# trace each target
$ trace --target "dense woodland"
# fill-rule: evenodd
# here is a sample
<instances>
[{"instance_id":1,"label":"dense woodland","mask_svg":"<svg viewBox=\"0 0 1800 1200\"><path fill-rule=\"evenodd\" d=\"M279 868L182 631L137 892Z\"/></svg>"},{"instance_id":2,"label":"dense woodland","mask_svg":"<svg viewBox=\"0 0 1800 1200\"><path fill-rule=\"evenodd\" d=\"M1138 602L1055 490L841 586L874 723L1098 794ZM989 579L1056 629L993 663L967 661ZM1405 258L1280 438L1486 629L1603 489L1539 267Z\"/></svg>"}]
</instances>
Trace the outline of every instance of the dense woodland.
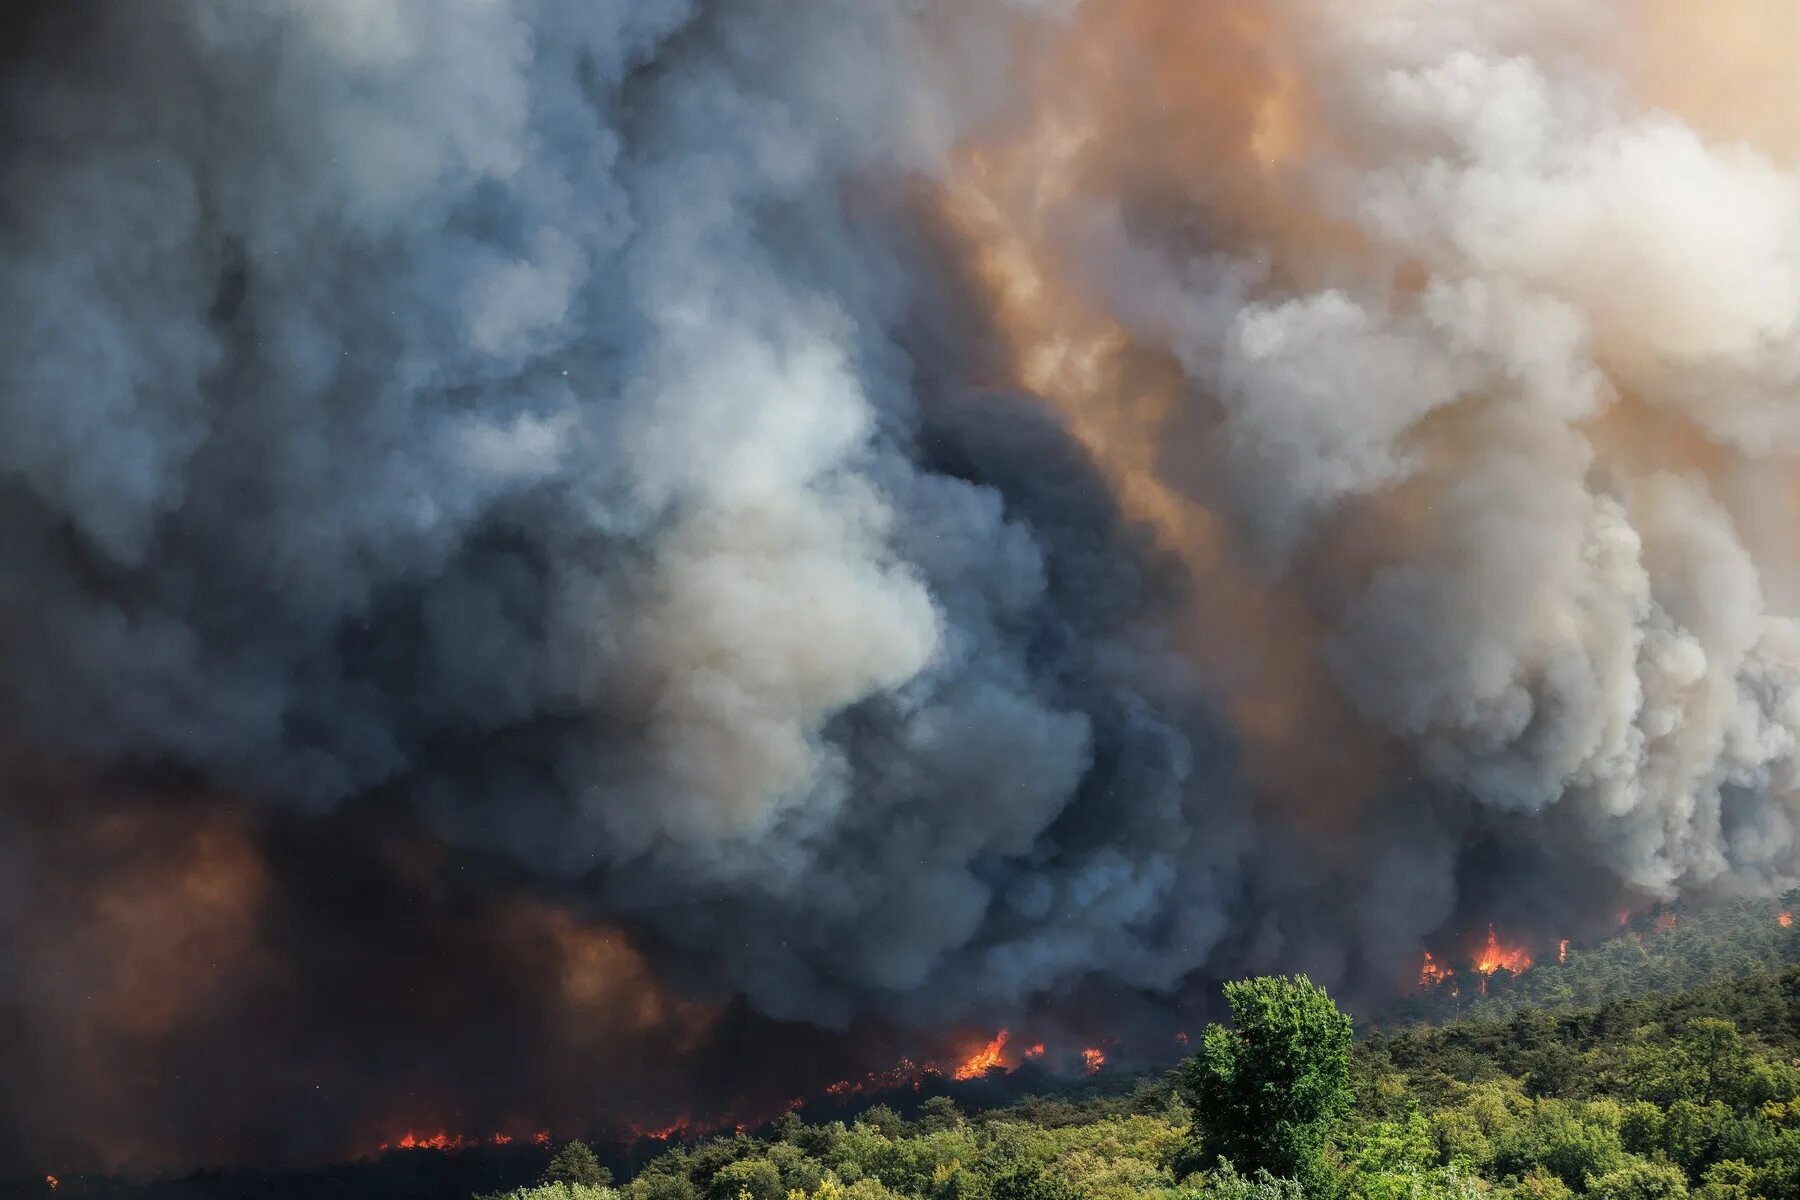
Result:
<instances>
[{"instance_id":1,"label":"dense woodland","mask_svg":"<svg viewBox=\"0 0 1800 1200\"><path fill-rule=\"evenodd\" d=\"M1179 1069L1141 1076L1110 1070L1044 1094L993 1106L1019 1078L900 1090L841 1120L790 1115L760 1131L673 1147L568 1144L553 1155L526 1146L452 1153L413 1149L310 1173L214 1172L142 1187L93 1177L64 1179L58 1200L215 1200L335 1197L345 1200L499 1200L1109 1200L1133 1196L1210 1200L1428 1200L1435 1197L1632 1200L1800 1200L1800 930L1769 903L1744 901L1697 912L1641 914L1610 937L1520 972L1478 976L1463 962L1456 976L1356 1025L1305 981L1264 979L1227 986L1234 1021L1208 1029ZM42 1196L42 1179L0 1186L0 1195Z\"/></svg>"},{"instance_id":2,"label":"dense woodland","mask_svg":"<svg viewBox=\"0 0 1800 1200\"><path fill-rule=\"evenodd\" d=\"M619 1183L579 1145L558 1153L542 1185L510 1193L517 1200L1101 1200L1135 1196L1264 1200L1462 1197L1751 1200L1800 1200L1800 966L1793 966L1800 932L1781 924L1768 904L1740 903L1702 913L1640 917L1622 935L1511 977L1500 971L1481 987L1437 987L1398 1007L1387 1022L1353 1042L1349 1018L1306 980L1259 979L1227 987L1234 1022L1211 1028L1183 1067L1109 1095L1042 1097L988 1112L964 1113L949 1096L930 1097L907 1120L884 1104L851 1120L812 1125L792 1115L757 1136L722 1138L670 1150ZM1437 1028L1407 1021L1447 1013L1457 1018Z\"/></svg>"}]
</instances>

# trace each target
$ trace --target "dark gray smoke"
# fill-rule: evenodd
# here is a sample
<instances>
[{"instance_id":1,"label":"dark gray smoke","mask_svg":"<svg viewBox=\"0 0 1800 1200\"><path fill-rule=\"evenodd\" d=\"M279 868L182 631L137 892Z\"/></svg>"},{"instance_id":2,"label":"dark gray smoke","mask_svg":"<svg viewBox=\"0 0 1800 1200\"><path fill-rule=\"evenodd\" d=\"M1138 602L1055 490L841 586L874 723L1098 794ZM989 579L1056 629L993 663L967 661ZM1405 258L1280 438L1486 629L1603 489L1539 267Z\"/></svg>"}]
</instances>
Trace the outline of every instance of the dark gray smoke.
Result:
<instances>
[{"instance_id":1,"label":"dark gray smoke","mask_svg":"<svg viewBox=\"0 0 1800 1200\"><path fill-rule=\"evenodd\" d=\"M1787 368L1708 341L1674 371L1612 327L1682 271L1673 251L1625 305L1626 259L1555 273L1560 241L1501 242L1650 159L1707 148L1595 106L1598 84L1544 82L1586 46L1546 15L1507 26L1303 21L1276 4L1264 27L1199 6L861 0L123 0L12 5L0 109L0 742L23 762L0 806L0 942L28 970L0 989L9 1028L41 1047L128 1045L145 1078L111 1082L130 1140L83 1128L101 1068L36 1051L0 1060L59 1100L0 1120L0 1151L25 1162L32 1140L99 1161L180 1161L291 1120L311 1060L371 1109L280 1154L314 1155L413 1102L427 1119L606 1118L573 1061L680 1099L665 1066L717 1041L723 1008L754 1029L944 1030L1032 1019L1083 1031L1153 1023L1210 975L1304 967L1369 996L1405 982L1423 946L1499 919L1534 937L1574 930L1626 894L1785 886L1793 881L1791 629L1767 613L1711 464L1656 475L1591 430L1611 352L1640 393L1668 373L1690 392L1720 372L1741 394L1717 430L1748 454L1786 429L1745 391ZM174 1045L206 1086L190 1131L135 1109ZM1715 184L1782 229L1773 168L1724 159ZM208 1038L283 1008L242 1062L264 1085L246 1092ZM173 992L166 1015L132 1025L118 998L149 981ZM482 1043L463 1071L419 1072L444 1037ZM160 914L148 958L127 957L136 909ZM97 845L109 867L65 891L56 881ZM94 976L78 985L24 979L33 963ZM1297 163L1267 196L1241 181ZM480 1042L494 1012L527 1034ZM411 951L369 925L426 931ZM1190 37L1195 73L1165 69Z\"/></svg>"},{"instance_id":2,"label":"dark gray smoke","mask_svg":"<svg viewBox=\"0 0 1800 1200\"><path fill-rule=\"evenodd\" d=\"M5 471L14 491L7 594L12 726L36 745L190 765L218 787L322 812L376 786L403 785L432 825L465 844L504 851L547 875L589 880L598 904L639 914L780 1015L843 1017L870 992L909 998L957 971L956 1002L1009 999L1115 956L1131 975L1166 982L1181 970L1120 931L1171 912L1182 858L1229 859L1214 835L1190 847L1192 755L1183 737L1132 693L1126 625L1143 607L1111 531L1053 592L1046 541L980 472L1080 471L1054 429L987 454L964 478L922 466L913 362L895 335L916 295L882 195L943 148L920 32L903 7L721 7L472 3L452 13L432 4L106 7L78 34L82 81L57 57L18 72L14 96L30 137L11 149ZM1131 739L1142 782L1115 795L1105 845L1050 854L1046 834L1083 791L1103 739ZM1106 521L1103 484L1066 478L1040 498L1047 520ZM874 192L860 223L850 185Z\"/></svg>"}]
</instances>

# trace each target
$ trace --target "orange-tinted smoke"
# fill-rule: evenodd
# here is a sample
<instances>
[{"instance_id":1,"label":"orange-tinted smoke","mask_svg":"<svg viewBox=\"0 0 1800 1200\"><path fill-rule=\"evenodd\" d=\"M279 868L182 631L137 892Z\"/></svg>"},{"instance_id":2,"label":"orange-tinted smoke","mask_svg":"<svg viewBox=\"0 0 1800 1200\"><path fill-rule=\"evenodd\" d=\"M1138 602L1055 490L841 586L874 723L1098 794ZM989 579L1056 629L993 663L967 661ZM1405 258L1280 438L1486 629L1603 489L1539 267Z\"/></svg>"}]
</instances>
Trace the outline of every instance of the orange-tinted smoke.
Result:
<instances>
[{"instance_id":1,"label":"orange-tinted smoke","mask_svg":"<svg viewBox=\"0 0 1800 1200\"><path fill-rule=\"evenodd\" d=\"M59 1086L37 1095L38 1110L63 1138L72 1125L62 1107L80 1111L83 1144L51 1143L48 1152L106 1166L156 1158L165 1149L155 1131L144 1127L142 1106L163 1089L161 1057L170 1038L181 1030L202 1026L236 999L246 982L273 969L258 926L268 894L268 875L258 850L246 827L230 817L202 808L137 805L90 813L86 821L66 823L38 844L32 899L24 919L25 952L34 967L20 994L36 1061L53 1063Z\"/></svg>"},{"instance_id":2,"label":"orange-tinted smoke","mask_svg":"<svg viewBox=\"0 0 1800 1200\"><path fill-rule=\"evenodd\" d=\"M1673 112L1711 138L1749 145L1784 167L1800 166L1800 73L1794 69L1794 47L1800 44L1800 10L1785 0L1720 0L1702 5L1679 0L1635 0L1622 24L1629 36L1614 43L1613 51L1624 55L1632 81L1645 101Z\"/></svg>"},{"instance_id":3,"label":"orange-tinted smoke","mask_svg":"<svg viewBox=\"0 0 1800 1200\"><path fill-rule=\"evenodd\" d=\"M1208 236L1245 253L1265 246L1275 277L1312 283L1359 243L1354 233L1293 200L1293 172L1303 167L1316 134L1312 97L1300 86L1291 35L1259 5L1166 0L1085 3L1025 68L1018 114L990 136L969 145L943 197L950 224L963 238L1002 335L1011 346L1016 382L1052 403L1113 482L1122 506L1186 564L1193 580L1189 611L1173 622L1182 646L1218 684L1267 794L1311 817L1313 829L1351 813L1380 776L1381 746L1340 701L1319 658L1324 629L1299 590L1261 574L1212 498L1187 484L1208 476L1205 458L1171 463L1171 443L1202 406L1169 353L1135 342L1089 290L1074 248L1090 241L1083 223L1121 197L1175 229L1205 224Z\"/></svg>"}]
</instances>

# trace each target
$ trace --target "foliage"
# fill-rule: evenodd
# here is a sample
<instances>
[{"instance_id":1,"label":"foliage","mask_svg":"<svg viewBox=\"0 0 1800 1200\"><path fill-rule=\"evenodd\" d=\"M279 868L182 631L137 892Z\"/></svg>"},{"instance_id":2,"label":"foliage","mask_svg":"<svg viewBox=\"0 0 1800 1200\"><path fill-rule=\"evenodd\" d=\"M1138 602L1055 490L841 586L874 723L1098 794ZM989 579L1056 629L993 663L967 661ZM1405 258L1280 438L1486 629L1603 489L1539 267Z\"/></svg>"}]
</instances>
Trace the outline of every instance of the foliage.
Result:
<instances>
[{"instance_id":1,"label":"foliage","mask_svg":"<svg viewBox=\"0 0 1800 1200\"><path fill-rule=\"evenodd\" d=\"M1800 930L1777 926L1767 905L1753 912L1757 927L1744 932L1717 915L1700 915L1619 938L1622 945L1572 953L1553 969L1560 983L1541 1005L1520 999L1543 988L1535 969L1464 1005L1465 1016L1442 1026L1378 1027L1352 1045L1349 1019L1305 979L1260 979L1227 986L1233 1024L1209 1029L1183 1070L1109 1092L1078 1086L997 1109L970 1111L941 1096L897 1101L913 1118L879 1104L852 1120L809 1123L791 1113L756 1136L720 1137L660 1153L617 1190L573 1180L510 1194L509 1200L1578 1200L1800 1200L1800 966L1791 966ZM1691 983L1664 996L1634 984L1647 979ZM1678 941L1692 961L1677 961L1668 948Z\"/></svg>"},{"instance_id":2,"label":"foliage","mask_svg":"<svg viewBox=\"0 0 1800 1200\"><path fill-rule=\"evenodd\" d=\"M592 1188L602 1188L612 1183L611 1171L600 1163L590 1147L579 1141L570 1141L558 1149L547 1165L541 1180L543 1184L566 1184Z\"/></svg>"},{"instance_id":3,"label":"foliage","mask_svg":"<svg viewBox=\"0 0 1800 1200\"><path fill-rule=\"evenodd\" d=\"M555 1182L476 1198L476 1200L621 1200L619 1192L608 1186L573 1183Z\"/></svg>"},{"instance_id":4,"label":"foliage","mask_svg":"<svg viewBox=\"0 0 1800 1200\"><path fill-rule=\"evenodd\" d=\"M1199 1050L1182 1069L1183 1086L1198 1118L1188 1160L1196 1166L1224 1159L1240 1171L1268 1171L1270 1175L1303 1178L1313 1171L1335 1118L1347 1108L1351 1098L1348 1067L1353 1025L1324 992L1303 976L1288 978L1265 977L1226 984L1224 993L1233 1018L1231 1027L1213 1025L1206 1030Z\"/></svg>"}]
</instances>

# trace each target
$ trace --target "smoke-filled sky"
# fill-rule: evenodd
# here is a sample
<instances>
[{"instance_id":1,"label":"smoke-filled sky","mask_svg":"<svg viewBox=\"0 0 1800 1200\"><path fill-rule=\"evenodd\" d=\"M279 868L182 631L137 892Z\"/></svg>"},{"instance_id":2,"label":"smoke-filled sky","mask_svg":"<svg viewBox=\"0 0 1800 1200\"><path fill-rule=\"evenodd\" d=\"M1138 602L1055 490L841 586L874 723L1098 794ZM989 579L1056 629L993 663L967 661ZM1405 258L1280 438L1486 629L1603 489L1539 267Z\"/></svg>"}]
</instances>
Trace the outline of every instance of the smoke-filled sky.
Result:
<instances>
[{"instance_id":1,"label":"smoke-filled sky","mask_svg":"<svg viewBox=\"0 0 1800 1200\"><path fill-rule=\"evenodd\" d=\"M1800 19L1785 0L1037 0L15 0L0 9L0 762L0 1166L152 1167L337 1156L420 1122L592 1129L784 1096L1003 1024L1075 1039L1179 1029L1212 979L1255 970L1307 970L1353 998L1389 995L1493 921L1527 939L1580 933L1635 902L1783 890L1800 878L1800 557L1787 544L1800 507Z\"/></svg>"}]
</instances>

